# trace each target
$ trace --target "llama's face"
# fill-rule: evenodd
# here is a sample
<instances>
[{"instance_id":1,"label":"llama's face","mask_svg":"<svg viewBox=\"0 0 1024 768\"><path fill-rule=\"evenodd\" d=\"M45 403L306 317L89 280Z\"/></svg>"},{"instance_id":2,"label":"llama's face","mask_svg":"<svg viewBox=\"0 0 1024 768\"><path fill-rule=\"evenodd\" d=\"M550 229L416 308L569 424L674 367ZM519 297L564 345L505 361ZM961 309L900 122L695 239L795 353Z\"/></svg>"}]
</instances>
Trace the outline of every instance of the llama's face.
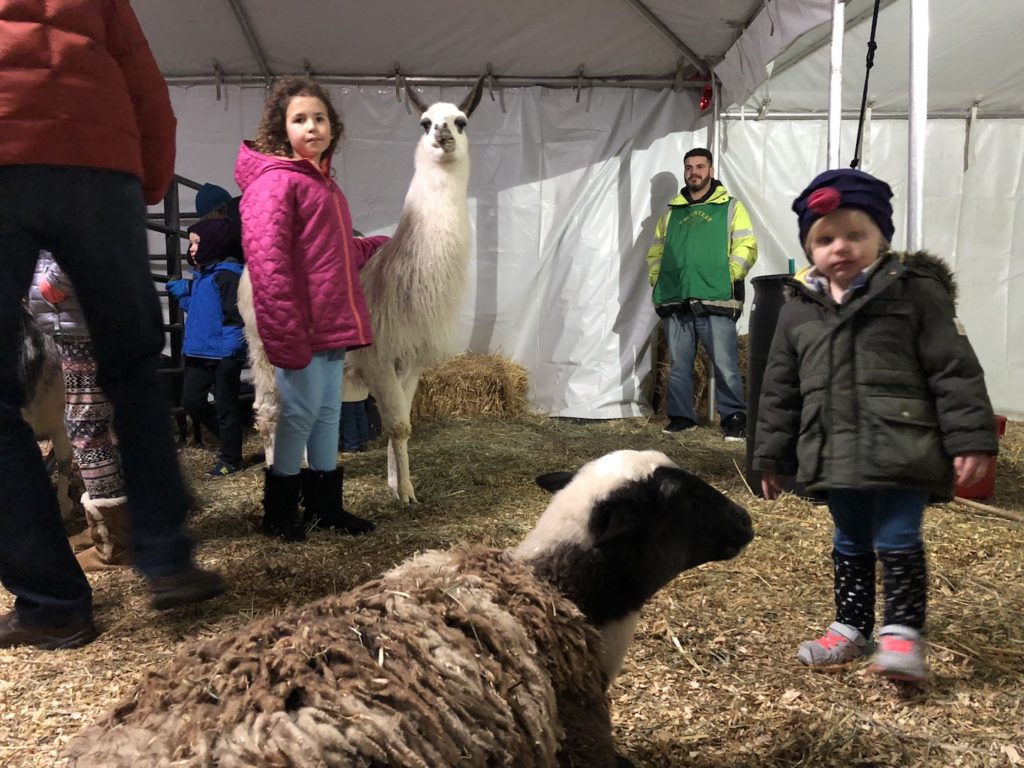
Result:
<instances>
[{"instance_id":1,"label":"llama's face","mask_svg":"<svg viewBox=\"0 0 1024 768\"><path fill-rule=\"evenodd\" d=\"M449 103L440 102L432 105L422 113L420 123L424 133L420 140L420 146L437 162L452 162L466 156L468 152L468 142L466 131L468 120L467 116L459 107Z\"/></svg>"}]
</instances>

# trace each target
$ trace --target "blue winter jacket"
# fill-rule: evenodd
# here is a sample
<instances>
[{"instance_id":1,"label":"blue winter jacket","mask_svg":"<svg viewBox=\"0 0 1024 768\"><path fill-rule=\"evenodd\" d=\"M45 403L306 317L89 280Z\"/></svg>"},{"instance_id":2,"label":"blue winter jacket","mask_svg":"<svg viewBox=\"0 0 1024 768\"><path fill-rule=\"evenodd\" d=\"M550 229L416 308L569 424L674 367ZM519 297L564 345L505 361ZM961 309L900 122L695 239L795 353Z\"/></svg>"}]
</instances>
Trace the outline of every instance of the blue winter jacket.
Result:
<instances>
[{"instance_id":1,"label":"blue winter jacket","mask_svg":"<svg viewBox=\"0 0 1024 768\"><path fill-rule=\"evenodd\" d=\"M190 284L190 293L179 300L179 306L186 314L183 351L186 356L208 358L245 357L246 349L242 320L237 307L238 285L243 266L232 260L212 264L197 272Z\"/></svg>"}]
</instances>

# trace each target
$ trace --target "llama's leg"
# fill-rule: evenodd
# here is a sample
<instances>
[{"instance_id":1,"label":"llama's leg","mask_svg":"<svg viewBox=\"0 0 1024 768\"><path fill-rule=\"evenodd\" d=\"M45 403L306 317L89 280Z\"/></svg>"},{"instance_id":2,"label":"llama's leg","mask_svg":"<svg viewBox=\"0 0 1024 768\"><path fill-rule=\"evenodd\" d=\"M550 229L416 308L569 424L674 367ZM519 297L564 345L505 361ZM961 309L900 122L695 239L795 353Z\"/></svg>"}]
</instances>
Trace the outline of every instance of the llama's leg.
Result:
<instances>
[{"instance_id":1,"label":"llama's leg","mask_svg":"<svg viewBox=\"0 0 1024 768\"><path fill-rule=\"evenodd\" d=\"M74 503L70 491L70 485L72 478L72 464L73 460L72 447L65 431L61 428L57 430L52 439L53 447L53 454L56 461L57 475L57 496L62 519L66 521L70 518L74 509Z\"/></svg>"},{"instance_id":2,"label":"llama's leg","mask_svg":"<svg viewBox=\"0 0 1024 768\"><path fill-rule=\"evenodd\" d=\"M416 370L406 374L401 380L404 410L402 414L401 429L397 431L400 435L395 442L395 457L397 488L399 498L404 502L418 502L411 480L411 471L409 466L408 443L411 436L411 412L413 400L420 375L420 370ZM389 443L389 458L391 453Z\"/></svg>"},{"instance_id":3,"label":"llama's leg","mask_svg":"<svg viewBox=\"0 0 1024 768\"><path fill-rule=\"evenodd\" d=\"M407 444L410 431L409 422L409 409L402 383L391 368L378 369L366 376L380 412L383 432L388 438L388 483L395 497L404 503L416 501L409 476Z\"/></svg>"}]
</instances>

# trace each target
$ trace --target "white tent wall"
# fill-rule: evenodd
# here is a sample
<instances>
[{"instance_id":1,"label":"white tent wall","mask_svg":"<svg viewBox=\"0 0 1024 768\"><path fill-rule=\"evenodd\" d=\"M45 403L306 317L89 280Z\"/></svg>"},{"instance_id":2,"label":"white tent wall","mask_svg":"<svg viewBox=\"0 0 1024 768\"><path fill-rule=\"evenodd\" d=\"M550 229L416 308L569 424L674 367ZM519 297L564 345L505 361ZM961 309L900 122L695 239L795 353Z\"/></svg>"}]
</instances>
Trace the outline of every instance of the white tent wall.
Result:
<instances>
[{"instance_id":1,"label":"white tent wall","mask_svg":"<svg viewBox=\"0 0 1024 768\"><path fill-rule=\"evenodd\" d=\"M1024 120L977 120L971 131L970 166L964 171L965 120L930 120L926 132L925 196L923 213L926 249L945 258L955 272L959 288L958 312L984 369L995 411L1018 419L1024 415L1024 348L1019 335L1024 332L1024 190L1021 183L1024 161ZM787 272L788 259L795 258L798 266L807 263L797 240L797 226L789 205L807 183L825 167L827 124L825 120L728 120L724 126L725 150L716 160L718 174L728 180L729 190L748 203L760 247L760 258L750 276ZM888 181L894 190L895 247L900 248L906 243L907 122L902 120L873 120L866 138L863 169ZM844 120L841 138L844 158L852 154L857 123Z\"/></svg>"},{"instance_id":2,"label":"white tent wall","mask_svg":"<svg viewBox=\"0 0 1024 768\"><path fill-rule=\"evenodd\" d=\"M659 214L680 186L681 155L707 134L688 130L697 118L695 93L611 88L584 89L578 102L574 89L511 88L485 96L470 122L471 162L470 209L475 245L467 295L459 320L454 351L497 352L510 356L529 370L531 403L542 412L562 417L611 418L646 414L651 382L651 333L657 320L651 308L645 256ZM355 226L367 235L392 233L413 171L413 149L422 129L391 88L333 86L328 90L345 123L345 138L335 159L336 176L351 205ZM240 139L254 136L265 94L262 88L223 87L219 102L213 87L171 88L178 121L178 173L197 181L217 183L234 192L233 165ZM461 101L466 88L421 88L423 100ZM181 210L191 209L192 199L185 195Z\"/></svg>"}]
</instances>

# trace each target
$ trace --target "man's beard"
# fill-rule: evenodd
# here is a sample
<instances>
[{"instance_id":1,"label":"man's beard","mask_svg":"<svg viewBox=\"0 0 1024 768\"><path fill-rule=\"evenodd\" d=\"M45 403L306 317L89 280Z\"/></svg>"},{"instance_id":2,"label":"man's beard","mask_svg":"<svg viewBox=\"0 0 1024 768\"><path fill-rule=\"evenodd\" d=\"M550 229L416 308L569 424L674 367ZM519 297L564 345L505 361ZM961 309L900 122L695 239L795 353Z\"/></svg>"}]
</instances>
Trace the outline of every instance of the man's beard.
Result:
<instances>
[{"instance_id":1,"label":"man's beard","mask_svg":"<svg viewBox=\"0 0 1024 768\"><path fill-rule=\"evenodd\" d=\"M688 180L686 182L687 189L692 193L700 192L702 190L707 186L710 180L709 178L703 178L696 182Z\"/></svg>"}]
</instances>

